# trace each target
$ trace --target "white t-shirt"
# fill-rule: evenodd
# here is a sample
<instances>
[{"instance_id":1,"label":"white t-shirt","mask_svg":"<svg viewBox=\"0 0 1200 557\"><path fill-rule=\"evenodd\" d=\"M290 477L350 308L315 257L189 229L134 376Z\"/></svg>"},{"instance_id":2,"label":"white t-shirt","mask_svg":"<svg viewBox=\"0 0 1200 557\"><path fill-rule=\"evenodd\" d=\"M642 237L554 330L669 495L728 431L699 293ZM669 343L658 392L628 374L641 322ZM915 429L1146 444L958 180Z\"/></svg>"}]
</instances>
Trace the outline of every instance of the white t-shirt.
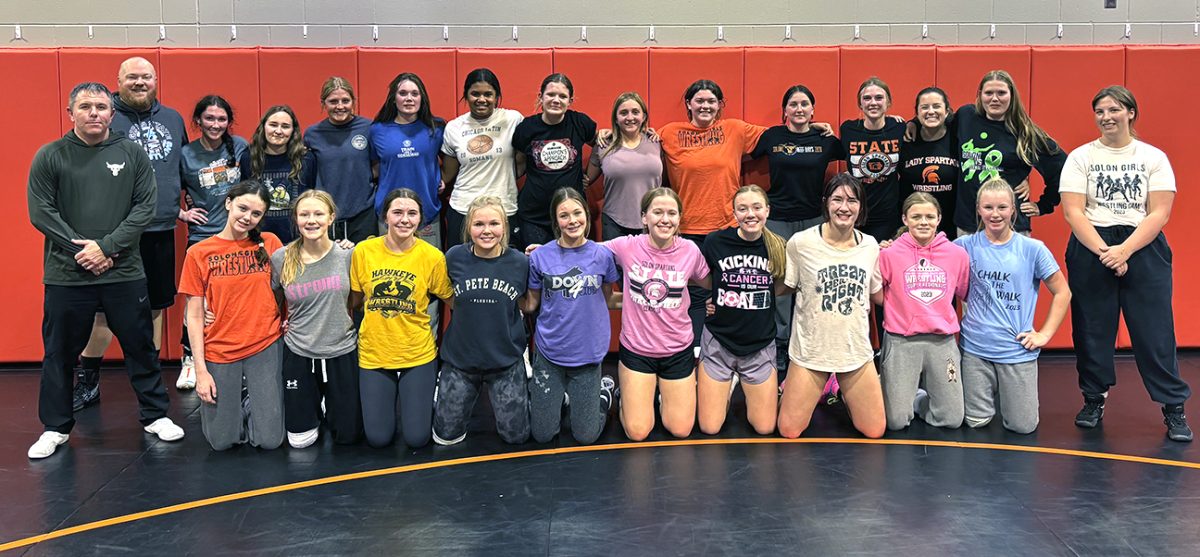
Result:
<instances>
[{"instance_id":1,"label":"white t-shirt","mask_svg":"<svg viewBox=\"0 0 1200 557\"><path fill-rule=\"evenodd\" d=\"M449 201L451 208L465 215L470 204L476 197L487 195L499 197L503 202L507 215L513 215L517 209L517 192L515 176L515 152L512 146L512 137L517 125L525 118L516 110L496 108L491 116L483 121L476 120L467 112L446 124L442 151L445 155L457 157L460 167Z\"/></svg>"},{"instance_id":2,"label":"white t-shirt","mask_svg":"<svg viewBox=\"0 0 1200 557\"><path fill-rule=\"evenodd\" d=\"M857 246L841 250L828 244L820 235L826 224L807 229L794 235L787 243L785 285L796 289L796 301L789 350L790 359L808 370L838 373L855 371L873 358L873 351L870 341L869 311L871 294L882 288L874 272L880 250L876 240L869 235L856 233L861 238Z\"/></svg>"},{"instance_id":3,"label":"white t-shirt","mask_svg":"<svg viewBox=\"0 0 1200 557\"><path fill-rule=\"evenodd\" d=\"M1170 162L1160 149L1136 139L1126 146L1118 149L1107 147L1098 139L1079 147L1070 153L1062 172L1059 192L1086 194L1086 201L1084 213L1095 227L1105 227L1118 225L1137 226L1146 216L1148 209L1148 193L1152 191L1176 191L1175 178Z\"/></svg>"}]
</instances>

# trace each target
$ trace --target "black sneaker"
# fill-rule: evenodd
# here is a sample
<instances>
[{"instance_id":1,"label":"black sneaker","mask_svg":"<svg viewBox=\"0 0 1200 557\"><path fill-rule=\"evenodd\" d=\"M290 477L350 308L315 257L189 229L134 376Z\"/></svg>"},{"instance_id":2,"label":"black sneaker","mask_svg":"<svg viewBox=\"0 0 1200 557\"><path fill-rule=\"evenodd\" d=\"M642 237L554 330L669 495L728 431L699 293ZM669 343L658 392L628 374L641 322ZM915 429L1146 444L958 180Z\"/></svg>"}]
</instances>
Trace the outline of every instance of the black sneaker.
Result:
<instances>
[{"instance_id":1,"label":"black sneaker","mask_svg":"<svg viewBox=\"0 0 1200 557\"><path fill-rule=\"evenodd\" d=\"M1092 395L1084 394L1084 405L1075 418L1075 423L1078 427L1089 428L1095 428L1103 418L1103 414L1105 402L1105 397L1098 395Z\"/></svg>"},{"instance_id":2,"label":"black sneaker","mask_svg":"<svg viewBox=\"0 0 1200 557\"><path fill-rule=\"evenodd\" d=\"M88 406L96 403L99 399L99 374L98 370L88 370L80 368L76 375L76 383L74 387L72 399L73 411L77 412Z\"/></svg>"},{"instance_id":3,"label":"black sneaker","mask_svg":"<svg viewBox=\"0 0 1200 557\"><path fill-rule=\"evenodd\" d=\"M1164 423L1167 428L1167 435L1170 440L1180 442L1189 442L1193 440L1193 435L1192 431L1187 424L1186 417L1183 410L1183 405L1171 405L1163 407Z\"/></svg>"}]
</instances>

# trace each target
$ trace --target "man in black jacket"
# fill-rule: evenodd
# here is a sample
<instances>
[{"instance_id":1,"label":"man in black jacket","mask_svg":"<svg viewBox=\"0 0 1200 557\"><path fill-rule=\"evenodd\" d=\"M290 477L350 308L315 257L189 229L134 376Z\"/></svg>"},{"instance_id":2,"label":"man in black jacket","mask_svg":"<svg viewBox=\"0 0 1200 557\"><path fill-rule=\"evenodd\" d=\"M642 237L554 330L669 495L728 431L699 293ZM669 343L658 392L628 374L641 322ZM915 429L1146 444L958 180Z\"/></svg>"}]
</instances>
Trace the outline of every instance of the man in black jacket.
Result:
<instances>
[{"instance_id":1,"label":"man in black jacket","mask_svg":"<svg viewBox=\"0 0 1200 557\"><path fill-rule=\"evenodd\" d=\"M71 91L67 110L74 127L63 137L40 148L32 163L28 186L28 202L31 224L44 234L44 306L43 329L44 357L39 399L39 416L46 430L27 452L30 459L45 458L67 441L74 422L72 407L72 366L87 343L95 314L102 311L124 351L126 365L139 402L141 421L145 430L168 442L181 439L185 432L166 417L168 401L153 340L150 307L139 249L141 233L154 216L157 193L153 170L143 149L120 133L109 131L113 115L113 95L100 83L81 83Z\"/></svg>"}]
</instances>

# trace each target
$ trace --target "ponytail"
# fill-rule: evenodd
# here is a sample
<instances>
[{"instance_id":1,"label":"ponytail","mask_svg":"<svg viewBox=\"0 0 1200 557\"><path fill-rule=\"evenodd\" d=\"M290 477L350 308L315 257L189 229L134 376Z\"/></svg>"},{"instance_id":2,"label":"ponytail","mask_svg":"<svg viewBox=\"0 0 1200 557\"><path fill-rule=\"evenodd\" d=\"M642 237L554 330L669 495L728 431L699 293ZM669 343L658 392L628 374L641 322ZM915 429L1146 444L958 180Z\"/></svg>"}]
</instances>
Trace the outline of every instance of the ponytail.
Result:
<instances>
[{"instance_id":1,"label":"ponytail","mask_svg":"<svg viewBox=\"0 0 1200 557\"><path fill-rule=\"evenodd\" d=\"M258 248L255 253L256 262L261 266L265 266L269 265L270 257L265 247L265 243L260 228L256 226L248 232L249 239L258 245Z\"/></svg>"}]
</instances>

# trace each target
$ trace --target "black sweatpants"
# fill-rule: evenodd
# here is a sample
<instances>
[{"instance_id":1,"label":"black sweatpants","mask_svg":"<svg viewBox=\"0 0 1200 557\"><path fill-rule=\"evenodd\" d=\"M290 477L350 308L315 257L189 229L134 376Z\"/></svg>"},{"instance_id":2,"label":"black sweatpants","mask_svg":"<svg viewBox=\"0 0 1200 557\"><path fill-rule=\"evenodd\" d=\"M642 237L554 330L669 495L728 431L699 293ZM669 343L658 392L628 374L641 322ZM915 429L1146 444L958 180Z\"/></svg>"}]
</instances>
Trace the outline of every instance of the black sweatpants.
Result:
<instances>
[{"instance_id":1,"label":"black sweatpants","mask_svg":"<svg viewBox=\"0 0 1200 557\"><path fill-rule=\"evenodd\" d=\"M427 363L404 369L372 369L360 368L359 379L364 431L368 444L375 448L387 446L393 441L397 428L397 415L399 415L399 427L405 444L411 448L420 448L429 443L432 434L433 398L437 375L437 358Z\"/></svg>"},{"instance_id":2,"label":"black sweatpants","mask_svg":"<svg viewBox=\"0 0 1200 557\"><path fill-rule=\"evenodd\" d=\"M120 343L131 383L138 400L140 421L145 426L166 415L169 400L161 379L161 371L158 354L153 342L153 325L145 280L139 280L107 284L70 286L45 285L43 328L44 356L39 396L39 417L47 430L65 434L71 431L75 423L72 407L73 368L89 339L95 314L103 311L111 331Z\"/></svg>"},{"instance_id":3,"label":"black sweatpants","mask_svg":"<svg viewBox=\"0 0 1200 557\"><path fill-rule=\"evenodd\" d=\"M1163 405L1182 404L1190 395L1190 388L1180 377L1177 357L1172 304L1172 254L1164 235L1160 233L1152 242L1132 255L1128 261L1128 272L1120 278L1072 235L1065 256L1070 289L1075 293L1071 301L1072 332L1081 389L1085 394L1103 394L1116 384L1114 359L1119 317L1123 313L1130 335L1137 367L1151 399ZM1096 228L1102 239L1110 246L1119 244L1131 235L1135 228L1126 225Z\"/></svg>"},{"instance_id":4,"label":"black sweatpants","mask_svg":"<svg viewBox=\"0 0 1200 557\"><path fill-rule=\"evenodd\" d=\"M359 387L359 374L357 350L333 358L323 359L313 359L296 354L285 343L282 372L284 391L285 424L287 432L300 433L316 429L322 420L321 399L325 400L324 418L333 440L336 444L351 444L357 442L363 432Z\"/></svg>"}]
</instances>

